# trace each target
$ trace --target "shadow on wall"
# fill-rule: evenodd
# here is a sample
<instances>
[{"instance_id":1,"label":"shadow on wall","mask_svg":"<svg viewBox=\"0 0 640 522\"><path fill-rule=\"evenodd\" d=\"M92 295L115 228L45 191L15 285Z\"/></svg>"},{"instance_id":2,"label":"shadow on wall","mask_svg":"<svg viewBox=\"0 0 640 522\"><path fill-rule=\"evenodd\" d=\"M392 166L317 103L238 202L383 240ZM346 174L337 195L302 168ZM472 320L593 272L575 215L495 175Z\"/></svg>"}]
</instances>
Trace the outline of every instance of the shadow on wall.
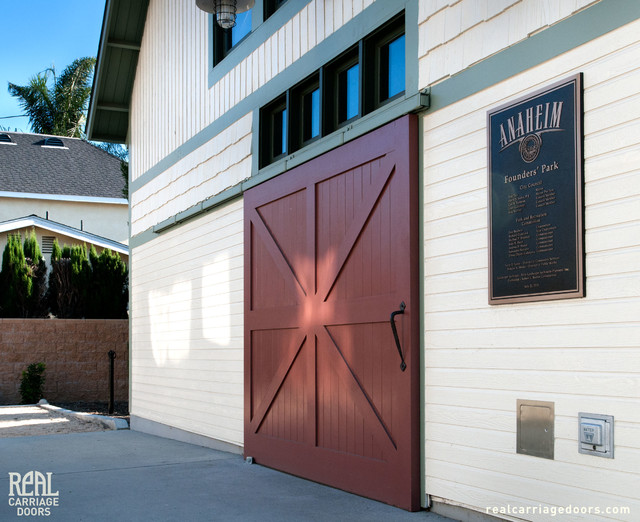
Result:
<instances>
[{"instance_id":1,"label":"shadow on wall","mask_svg":"<svg viewBox=\"0 0 640 522\"><path fill-rule=\"evenodd\" d=\"M198 237L207 237L214 247L220 246L217 253L197 256L198 248L188 248L177 255L160 243L157 250L144 255L154 261L138 272L137 283L132 296L132 392L130 408L132 416L141 418L238 445L243 443L243 354L242 313L243 289L242 240L237 238L243 226L241 222L231 224L224 237L219 237L222 224L206 233L198 229ZM188 242L182 230L180 237Z\"/></svg>"},{"instance_id":2,"label":"shadow on wall","mask_svg":"<svg viewBox=\"0 0 640 522\"><path fill-rule=\"evenodd\" d=\"M193 343L210 342L216 347L229 347L231 339L231 294L229 253L225 252L216 256L211 264L202 265L202 285L198 287L194 286L193 280L177 281L166 287L150 291L148 295L148 304L150 316L150 339L153 357L157 367L173 366L180 362L188 359ZM200 344L199 349L206 348Z\"/></svg>"}]
</instances>

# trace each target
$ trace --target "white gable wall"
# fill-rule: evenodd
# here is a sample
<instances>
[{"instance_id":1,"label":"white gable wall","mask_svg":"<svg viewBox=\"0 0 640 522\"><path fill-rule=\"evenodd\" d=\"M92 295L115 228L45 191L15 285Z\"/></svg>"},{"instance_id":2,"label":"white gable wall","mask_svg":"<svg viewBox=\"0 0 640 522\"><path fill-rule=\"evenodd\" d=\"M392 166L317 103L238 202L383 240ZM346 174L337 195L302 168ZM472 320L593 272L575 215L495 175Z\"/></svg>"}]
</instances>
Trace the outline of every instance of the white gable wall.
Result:
<instances>
[{"instance_id":1,"label":"white gable wall","mask_svg":"<svg viewBox=\"0 0 640 522\"><path fill-rule=\"evenodd\" d=\"M243 444L243 207L239 200L215 210L134 250L131 257L133 284L131 295L132 383L132 415L237 445Z\"/></svg>"},{"instance_id":2,"label":"white gable wall","mask_svg":"<svg viewBox=\"0 0 640 522\"><path fill-rule=\"evenodd\" d=\"M485 59L598 2L599 0L431 0L419 2L419 28L420 86L432 85Z\"/></svg>"},{"instance_id":3,"label":"white gable wall","mask_svg":"<svg viewBox=\"0 0 640 522\"><path fill-rule=\"evenodd\" d=\"M177 2L170 0L151 0L149 7L132 100L131 141L132 180L136 179L185 142L223 115L239 101L263 86L311 49L373 3L373 0L313 0L303 7L295 16L240 63L210 88L208 84L208 34L207 15L196 7L195 2Z\"/></svg>"},{"instance_id":4,"label":"white gable wall","mask_svg":"<svg viewBox=\"0 0 640 522\"><path fill-rule=\"evenodd\" d=\"M570 520L636 520L640 511L640 440L640 313L640 34L640 22L635 22L457 103L424 116L424 196L425 420L425 490L436 498L484 511L488 507L528 506L629 507L632 513L574 517ZM584 108L586 299L488 306L487 158L486 111L578 72L584 72ZM516 454L516 399L555 402L555 460L549 460ZM578 454L578 411L615 416L615 458L611 460ZM539 520L553 518L532 514L521 518Z\"/></svg>"},{"instance_id":5,"label":"white gable wall","mask_svg":"<svg viewBox=\"0 0 640 522\"><path fill-rule=\"evenodd\" d=\"M631 505L636 515L640 510L637 488L640 448L632 434L638 432L637 399L640 394L638 299L640 255L638 160L639 54L636 22L447 107L423 113L425 374L425 490L435 498L481 510L515 500L521 504ZM132 99L131 140L131 171L135 186L132 196L132 236L148 234L152 227L253 175L253 113L242 114L217 135L160 171L157 165L208 127L371 4L371 0L313 0L212 87L208 86L207 19L191 2L151 0ZM242 202L240 198L134 246L132 253L132 415L241 446L243 426L243 241ZM579 71L585 72L585 169L587 295L585 299L492 307L487 304L486 110ZM597 2L538 0L419 0L419 86L436 84ZM515 454L516 399L555 401L556 411L556 460L550 461ZM577 453L577 414L579 410L616 416L616 458L610 461Z\"/></svg>"}]
</instances>

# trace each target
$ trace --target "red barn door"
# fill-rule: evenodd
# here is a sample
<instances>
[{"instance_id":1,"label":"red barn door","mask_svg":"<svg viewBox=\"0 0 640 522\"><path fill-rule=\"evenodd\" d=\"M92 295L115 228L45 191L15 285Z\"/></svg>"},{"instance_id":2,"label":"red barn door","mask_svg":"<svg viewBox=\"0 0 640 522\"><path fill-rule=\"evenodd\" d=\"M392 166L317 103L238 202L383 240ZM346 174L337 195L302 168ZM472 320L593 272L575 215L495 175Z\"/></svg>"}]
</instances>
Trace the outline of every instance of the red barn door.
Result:
<instances>
[{"instance_id":1,"label":"red barn door","mask_svg":"<svg viewBox=\"0 0 640 522\"><path fill-rule=\"evenodd\" d=\"M419 509L419 360L419 331L417 135L416 118L408 115L246 192L245 200L245 453L258 463L410 510Z\"/></svg>"}]
</instances>

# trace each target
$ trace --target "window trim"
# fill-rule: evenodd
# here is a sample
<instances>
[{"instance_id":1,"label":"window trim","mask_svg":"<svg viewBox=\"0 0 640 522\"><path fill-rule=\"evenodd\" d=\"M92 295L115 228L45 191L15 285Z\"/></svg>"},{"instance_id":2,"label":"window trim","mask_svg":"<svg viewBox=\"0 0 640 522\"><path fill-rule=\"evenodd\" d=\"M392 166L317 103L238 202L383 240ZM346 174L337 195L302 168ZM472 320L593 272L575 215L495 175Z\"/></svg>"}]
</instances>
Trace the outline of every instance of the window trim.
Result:
<instances>
[{"instance_id":1,"label":"window trim","mask_svg":"<svg viewBox=\"0 0 640 522\"><path fill-rule=\"evenodd\" d=\"M213 57L213 65L214 67L223 61L226 57L246 40L252 33L255 27L255 20L254 19L256 14L255 7L251 9L251 20L252 26L250 31L245 35L234 45L232 43L232 34L233 28L229 29L222 29L215 21L215 15L210 15L214 21L212 25L212 32L211 47L210 51Z\"/></svg>"},{"instance_id":2,"label":"window trim","mask_svg":"<svg viewBox=\"0 0 640 522\"><path fill-rule=\"evenodd\" d=\"M264 19L265 21L278 11L279 9L283 7L288 0L264 0Z\"/></svg>"},{"instance_id":3,"label":"window trim","mask_svg":"<svg viewBox=\"0 0 640 522\"><path fill-rule=\"evenodd\" d=\"M363 71L361 60L361 44L358 43L327 64L322 67L325 79L323 96L321 98L321 111L325 116L325 123L322 135L326 135L353 122L362 116L362 93L364 84L362 75ZM347 98L341 99L339 94L340 88L339 82L341 74L345 73L355 65L359 65L358 74L358 107L357 114L350 118L344 120L340 120L341 103L345 103L345 109L346 111Z\"/></svg>"},{"instance_id":4,"label":"window trim","mask_svg":"<svg viewBox=\"0 0 640 522\"><path fill-rule=\"evenodd\" d=\"M364 55L364 73L366 77L374 79L374 88L367 93L364 100L365 106L365 113L371 112L383 106L391 101L401 97L405 94L407 89L406 80L406 46L407 48L404 12L392 18L385 24L371 34L363 39ZM381 100L382 66L381 53L382 49L403 35L405 36L405 89L394 95Z\"/></svg>"},{"instance_id":5,"label":"window trim","mask_svg":"<svg viewBox=\"0 0 640 522\"><path fill-rule=\"evenodd\" d=\"M292 87L287 89L259 110L259 130L258 143L259 157L258 170L267 167L284 157L291 155L315 141L322 139L343 128L350 128L355 122L385 106L406 98L408 80L406 26L406 9L393 15L368 34ZM381 100L381 89L382 49L401 36L405 36L404 53L404 89L392 96ZM320 87L320 135L305 141L303 133L303 112L302 101L311 85ZM356 115L344 120L340 120L342 109L346 109L348 102L348 91L341 95L340 90L341 75L356 65L360 66L358 72L358 109ZM273 131L264 120L272 121L276 106L282 111L281 101L285 99L287 115L287 147L285 153L273 155Z\"/></svg>"},{"instance_id":6,"label":"window trim","mask_svg":"<svg viewBox=\"0 0 640 522\"><path fill-rule=\"evenodd\" d=\"M291 150L295 151L321 138L323 134L323 125L322 96L323 78L322 69L314 73L290 89L290 110L288 114L300 114L300 118L293 118L289 115L289 126ZM304 98L314 92L315 90L319 91L319 134L305 140L305 125L307 121L305 112L304 103Z\"/></svg>"},{"instance_id":7,"label":"window trim","mask_svg":"<svg viewBox=\"0 0 640 522\"><path fill-rule=\"evenodd\" d=\"M312 0L288 0L271 16L266 20L264 16L264 1L257 0L253 8L252 19L252 31L240 42L219 62L214 61L213 40L215 28L215 15L208 14L208 88L210 89L264 43L268 39L285 25Z\"/></svg>"},{"instance_id":8,"label":"window trim","mask_svg":"<svg viewBox=\"0 0 640 522\"><path fill-rule=\"evenodd\" d=\"M290 118L289 101L289 93L285 92L260 110L260 133L264 140L263 144L260 148L260 162L262 166L268 165L286 156L289 152L291 145ZM286 141L285 151L278 154L274 153L275 142L274 137L277 135L275 129L275 115L279 113L286 109L285 123Z\"/></svg>"}]
</instances>

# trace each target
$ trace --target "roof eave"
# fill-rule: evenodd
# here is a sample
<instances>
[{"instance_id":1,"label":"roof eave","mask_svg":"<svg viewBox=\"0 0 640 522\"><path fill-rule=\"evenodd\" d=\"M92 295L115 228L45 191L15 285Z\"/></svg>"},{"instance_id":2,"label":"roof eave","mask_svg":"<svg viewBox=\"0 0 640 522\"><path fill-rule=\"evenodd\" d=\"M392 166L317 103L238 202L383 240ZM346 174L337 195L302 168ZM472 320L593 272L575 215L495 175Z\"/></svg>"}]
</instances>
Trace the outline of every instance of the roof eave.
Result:
<instances>
[{"instance_id":1,"label":"roof eave","mask_svg":"<svg viewBox=\"0 0 640 522\"><path fill-rule=\"evenodd\" d=\"M91 95L87 117L86 134L89 140L118 143L126 143L128 138L129 110L135 73L131 74L126 61L109 59L114 49L133 54L133 60L136 65L141 43L149 0L128 0L123 5L123 0L106 0L105 9ZM113 33L122 34L132 17L141 22L134 33L129 35L126 41L110 38ZM122 123L107 125L114 113L125 114L124 123L122 118L118 118ZM111 91L106 93L105 78L118 78L117 82L109 84ZM126 6L128 16L116 16L113 14L122 9L122 5ZM120 101L115 104L113 100L117 97Z\"/></svg>"}]
</instances>

